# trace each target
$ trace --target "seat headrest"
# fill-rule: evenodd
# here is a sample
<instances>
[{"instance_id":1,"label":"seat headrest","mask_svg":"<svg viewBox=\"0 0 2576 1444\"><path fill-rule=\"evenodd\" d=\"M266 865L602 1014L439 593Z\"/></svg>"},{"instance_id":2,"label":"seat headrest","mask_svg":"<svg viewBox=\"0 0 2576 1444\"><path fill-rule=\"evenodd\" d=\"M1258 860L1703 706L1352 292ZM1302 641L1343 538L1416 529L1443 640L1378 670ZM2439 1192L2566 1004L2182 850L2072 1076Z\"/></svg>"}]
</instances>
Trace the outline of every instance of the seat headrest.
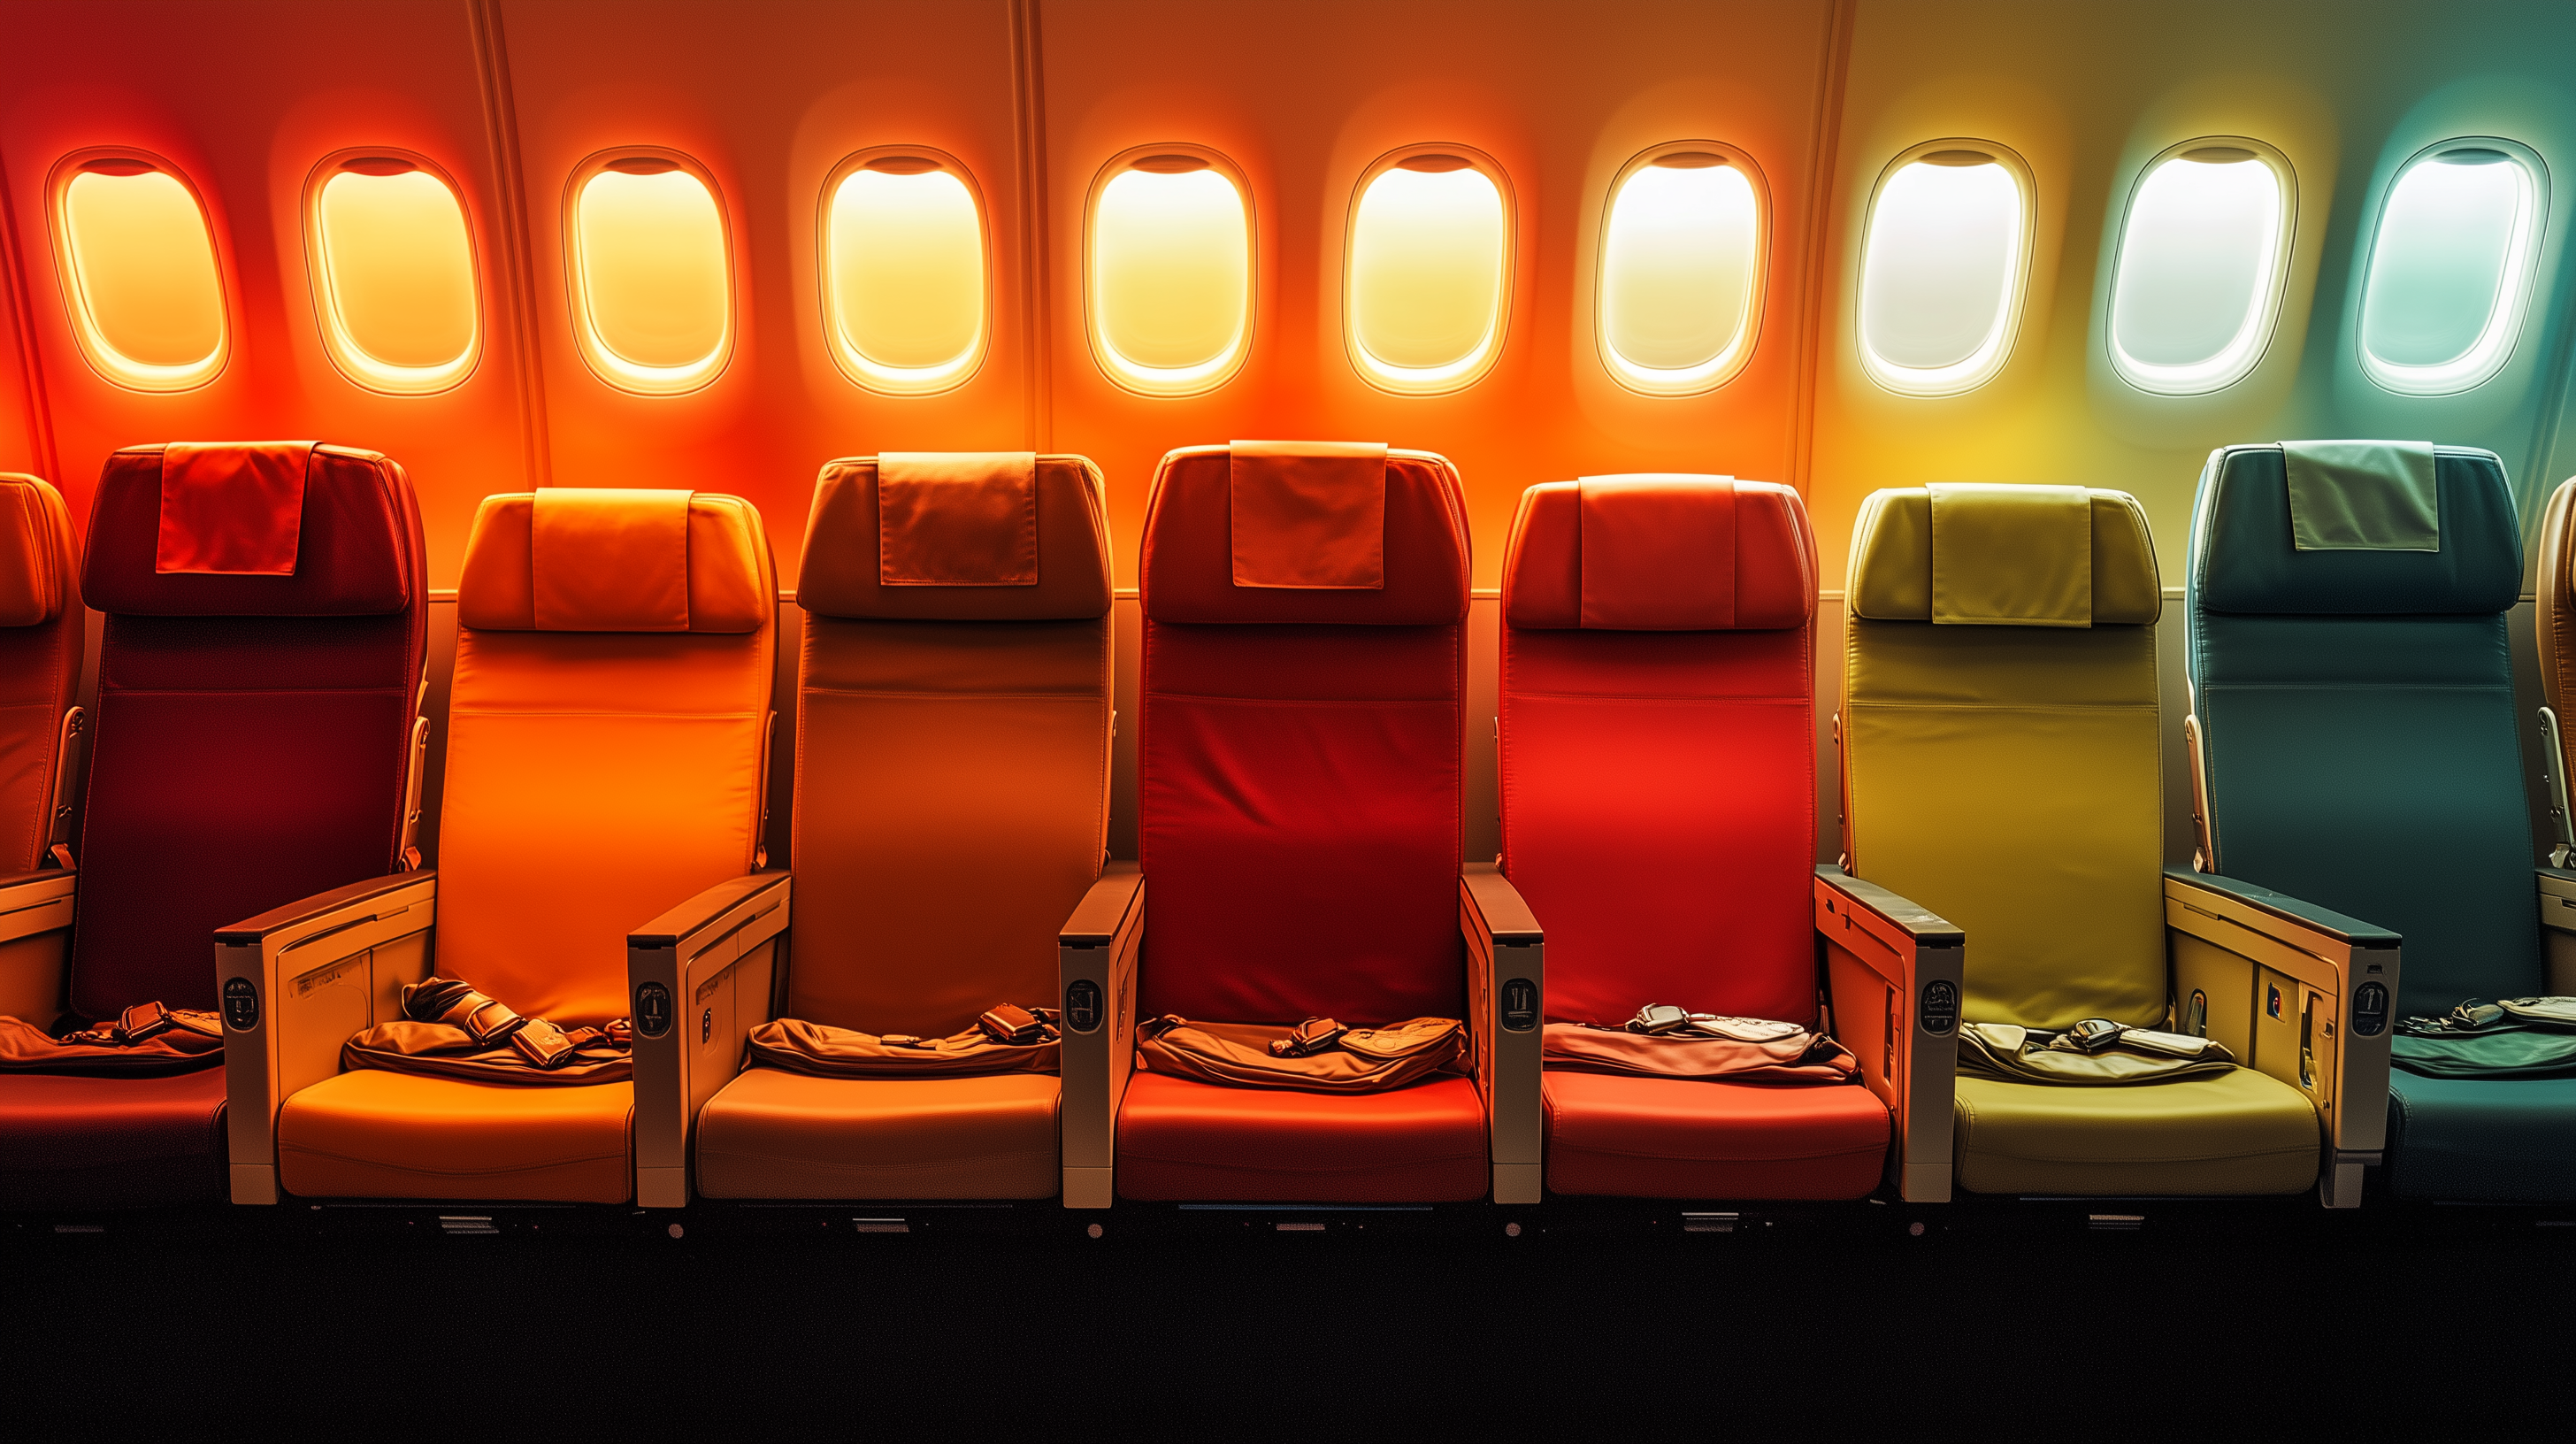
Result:
<instances>
[{"instance_id":1,"label":"seat headrest","mask_svg":"<svg viewBox=\"0 0 2576 1444\"><path fill-rule=\"evenodd\" d=\"M481 630L517 631L752 633L775 620L776 591L768 544L756 509L742 498L677 490L551 488L484 498L473 524L457 594L460 625Z\"/></svg>"},{"instance_id":2,"label":"seat headrest","mask_svg":"<svg viewBox=\"0 0 2576 1444\"><path fill-rule=\"evenodd\" d=\"M1505 617L1514 628L1670 631L1791 629L1805 625L1813 615L1818 585L1814 540L1801 499L1792 488L1774 483L1682 474L1641 474L1539 484L1524 491L1502 580Z\"/></svg>"},{"instance_id":3,"label":"seat headrest","mask_svg":"<svg viewBox=\"0 0 2576 1444\"><path fill-rule=\"evenodd\" d=\"M67 605L72 578L72 541L64 502L50 484L34 476L0 472L0 628L33 627L56 619Z\"/></svg>"},{"instance_id":4,"label":"seat headrest","mask_svg":"<svg viewBox=\"0 0 2576 1444\"><path fill-rule=\"evenodd\" d=\"M2519 600L2523 566L2519 517L2503 464L2494 452L2464 447L2433 447L2439 550L2349 549L2300 550L2295 542L2287 463L2279 444L2226 446L2212 453L2203 472L2195 511L2192 565L2195 605L2214 612L2256 615L2407 615L2486 614L2505 611Z\"/></svg>"},{"instance_id":5,"label":"seat headrest","mask_svg":"<svg viewBox=\"0 0 2576 1444\"><path fill-rule=\"evenodd\" d=\"M2161 612L2161 583L2143 510L2127 492L2076 487L1938 484L1927 487L1881 490L1866 498L1856 523L1847 581L1846 604L1854 615L1872 620L2061 627L2154 624Z\"/></svg>"},{"instance_id":6,"label":"seat headrest","mask_svg":"<svg viewBox=\"0 0 2576 1444\"><path fill-rule=\"evenodd\" d=\"M1252 481L1256 514L1237 526L1238 476L1230 447L1206 446L1174 450L1162 459L1149 500L1139 583L1146 616L1159 621L1186 623L1286 623L1372 625L1449 625L1464 619L1469 593L1469 545L1460 481L1448 459L1429 452L1387 450L1375 498L1365 493L1367 459L1346 443L1328 452L1306 443L1288 466L1258 466L1272 474ZM1375 586L1363 582L1365 546L1337 548L1325 570L1298 573L1277 543L1283 533L1307 530L1348 540L1364 536L1364 503L1374 499L1380 523ZM1238 582L1240 563L1249 563L1255 582ZM1354 493L1363 506L1334 506Z\"/></svg>"},{"instance_id":7,"label":"seat headrest","mask_svg":"<svg viewBox=\"0 0 2576 1444\"><path fill-rule=\"evenodd\" d=\"M128 615L343 616L398 614L416 605L422 585L410 542L417 507L402 469L378 453L306 442L160 445L127 448L108 458L93 507L81 592L90 608Z\"/></svg>"},{"instance_id":8,"label":"seat headrest","mask_svg":"<svg viewBox=\"0 0 2576 1444\"><path fill-rule=\"evenodd\" d=\"M1098 618L1111 608L1110 551L1100 470L1083 456L995 453L857 457L828 462L818 478L797 585L797 602L807 613L853 619L1008 621Z\"/></svg>"}]
</instances>

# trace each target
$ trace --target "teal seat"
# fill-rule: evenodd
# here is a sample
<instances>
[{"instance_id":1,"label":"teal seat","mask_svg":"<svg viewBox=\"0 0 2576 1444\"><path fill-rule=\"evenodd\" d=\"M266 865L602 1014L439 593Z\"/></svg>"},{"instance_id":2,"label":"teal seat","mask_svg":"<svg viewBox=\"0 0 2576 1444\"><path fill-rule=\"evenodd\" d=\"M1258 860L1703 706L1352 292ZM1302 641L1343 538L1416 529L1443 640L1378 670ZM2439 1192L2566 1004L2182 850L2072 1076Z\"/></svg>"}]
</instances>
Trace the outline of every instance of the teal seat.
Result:
<instances>
[{"instance_id":1,"label":"teal seat","mask_svg":"<svg viewBox=\"0 0 2576 1444\"><path fill-rule=\"evenodd\" d=\"M2546 992L2506 618L2520 594L2523 567L2519 518L2501 460L2483 449L2434 448L2439 550L2298 550L2283 450L2269 445L2221 448L2204 469L2195 508L2186 597L2201 867L2280 890L2401 934L2403 965L2389 1025L2406 1016L2443 1014L2461 1002ZM2422 1077L2394 1068L2386 1149L2389 1186L2403 1198L2516 1203L2576 1198L2576 1080L2465 1080ZM2370 1016L2342 999L2343 1026L2369 1028ZM2273 1002L2259 983L2254 1008L2258 1028Z\"/></svg>"}]
</instances>

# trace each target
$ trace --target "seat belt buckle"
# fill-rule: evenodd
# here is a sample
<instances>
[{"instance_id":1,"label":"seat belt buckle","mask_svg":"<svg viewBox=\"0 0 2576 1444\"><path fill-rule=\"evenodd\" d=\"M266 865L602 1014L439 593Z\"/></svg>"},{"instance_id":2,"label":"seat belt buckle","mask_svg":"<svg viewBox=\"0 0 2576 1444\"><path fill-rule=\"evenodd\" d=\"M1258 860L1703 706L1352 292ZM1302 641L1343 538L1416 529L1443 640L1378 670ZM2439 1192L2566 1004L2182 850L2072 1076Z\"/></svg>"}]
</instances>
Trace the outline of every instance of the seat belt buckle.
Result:
<instances>
[{"instance_id":1,"label":"seat belt buckle","mask_svg":"<svg viewBox=\"0 0 2576 1444\"><path fill-rule=\"evenodd\" d=\"M1349 1029L1331 1018L1310 1017L1293 1029L1286 1037L1273 1041L1268 1048L1274 1056L1285 1058L1310 1056L1332 1047Z\"/></svg>"},{"instance_id":2,"label":"seat belt buckle","mask_svg":"<svg viewBox=\"0 0 2576 1444\"><path fill-rule=\"evenodd\" d=\"M170 1029L174 1024L165 1006L157 1000L129 1007L121 1011L113 1032L118 1041L129 1045L144 1042Z\"/></svg>"},{"instance_id":3,"label":"seat belt buckle","mask_svg":"<svg viewBox=\"0 0 2576 1444\"><path fill-rule=\"evenodd\" d=\"M1002 1004L981 1014L976 1022L979 1029L997 1045L1025 1045L1044 1041L1048 1031L1045 1022L1025 1008L1010 1004Z\"/></svg>"},{"instance_id":4,"label":"seat belt buckle","mask_svg":"<svg viewBox=\"0 0 2576 1444\"><path fill-rule=\"evenodd\" d=\"M524 1019L508 1038L509 1046L534 1067L541 1069L553 1069L572 1059L578 1044L560 1029L543 1019Z\"/></svg>"},{"instance_id":5,"label":"seat belt buckle","mask_svg":"<svg viewBox=\"0 0 2576 1444\"><path fill-rule=\"evenodd\" d=\"M1672 1032L1688 1025L1692 1016L1683 1008L1672 1005L1645 1005L1624 1026L1627 1031L1645 1035L1658 1035Z\"/></svg>"}]
</instances>

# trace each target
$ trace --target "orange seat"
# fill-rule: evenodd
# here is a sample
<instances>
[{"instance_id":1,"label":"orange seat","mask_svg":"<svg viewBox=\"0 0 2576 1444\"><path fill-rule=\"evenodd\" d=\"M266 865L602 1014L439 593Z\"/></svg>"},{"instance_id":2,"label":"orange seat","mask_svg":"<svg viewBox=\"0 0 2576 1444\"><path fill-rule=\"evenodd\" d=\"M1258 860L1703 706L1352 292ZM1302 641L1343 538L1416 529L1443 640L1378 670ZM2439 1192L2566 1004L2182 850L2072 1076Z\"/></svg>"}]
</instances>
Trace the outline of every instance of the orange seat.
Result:
<instances>
[{"instance_id":1,"label":"orange seat","mask_svg":"<svg viewBox=\"0 0 2576 1444\"><path fill-rule=\"evenodd\" d=\"M1875 1189L1884 1171L1889 1135L1888 1108L1867 1088L1665 1079L1550 1070L1542 1082L1548 1122L1548 1184L1558 1192L1572 1194L1720 1199L1856 1198Z\"/></svg>"},{"instance_id":2,"label":"orange seat","mask_svg":"<svg viewBox=\"0 0 2576 1444\"><path fill-rule=\"evenodd\" d=\"M78 593L78 552L64 501L51 485L33 476L0 473L0 878L31 870L43 863L55 831L55 797L65 714L77 693L82 663L83 610Z\"/></svg>"},{"instance_id":3,"label":"orange seat","mask_svg":"<svg viewBox=\"0 0 2576 1444\"><path fill-rule=\"evenodd\" d=\"M938 1079L825 1078L754 1066L726 1086L701 1114L696 1151L700 1178L714 1197L1047 1199L1057 1193L1059 1086L1053 1074L1013 1073Z\"/></svg>"},{"instance_id":4,"label":"orange seat","mask_svg":"<svg viewBox=\"0 0 2576 1444\"><path fill-rule=\"evenodd\" d=\"M280 1118L280 1161L294 1193L309 1196L620 1203L629 1197L630 1084L565 1087L507 1087L373 1070L346 1071L290 1097Z\"/></svg>"},{"instance_id":5,"label":"orange seat","mask_svg":"<svg viewBox=\"0 0 2576 1444\"><path fill-rule=\"evenodd\" d=\"M1129 1080L1118 1118L1117 1193L1133 1200L1309 1200L1363 1204L1460 1202L1483 1198L1490 1184L1484 1107L1474 1081L1445 1077L1388 1092L1345 1096L1288 1090L1225 1087L1140 1071Z\"/></svg>"}]
</instances>

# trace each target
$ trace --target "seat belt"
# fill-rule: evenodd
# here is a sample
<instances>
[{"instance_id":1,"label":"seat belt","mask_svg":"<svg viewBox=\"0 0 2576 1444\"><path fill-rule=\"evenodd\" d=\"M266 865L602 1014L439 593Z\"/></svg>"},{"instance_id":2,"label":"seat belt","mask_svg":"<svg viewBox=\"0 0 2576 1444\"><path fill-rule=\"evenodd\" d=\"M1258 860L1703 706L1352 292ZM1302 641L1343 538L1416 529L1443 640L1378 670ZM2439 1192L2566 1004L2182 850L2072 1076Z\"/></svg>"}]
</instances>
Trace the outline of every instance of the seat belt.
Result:
<instances>
[{"instance_id":1,"label":"seat belt","mask_svg":"<svg viewBox=\"0 0 2576 1444\"><path fill-rule=\"evenodd\" d=\"M420 687L415 705L415 724L412 733L404 796L403 817L397 852L398 871L419 871L423 861L416 842L422 814L422 796L425 780L425 763L430 727L425 711L429 683L425 678Z\"/></svg>"},{"instance_id":2,"label":"seat belt","mask_svg":"<svg viewBox=\"0 0 2576 1444\"><path fill-rule=\"evenodd\" d=\"M79 745L86 731L85 709L75 706L66 710L59 732L52 791L52 808L49 830L47 856L57 866L66 871L75 870L76 865L69 843L74 810L73 787L79 772Z\"/></svg>"}]
</instances>

